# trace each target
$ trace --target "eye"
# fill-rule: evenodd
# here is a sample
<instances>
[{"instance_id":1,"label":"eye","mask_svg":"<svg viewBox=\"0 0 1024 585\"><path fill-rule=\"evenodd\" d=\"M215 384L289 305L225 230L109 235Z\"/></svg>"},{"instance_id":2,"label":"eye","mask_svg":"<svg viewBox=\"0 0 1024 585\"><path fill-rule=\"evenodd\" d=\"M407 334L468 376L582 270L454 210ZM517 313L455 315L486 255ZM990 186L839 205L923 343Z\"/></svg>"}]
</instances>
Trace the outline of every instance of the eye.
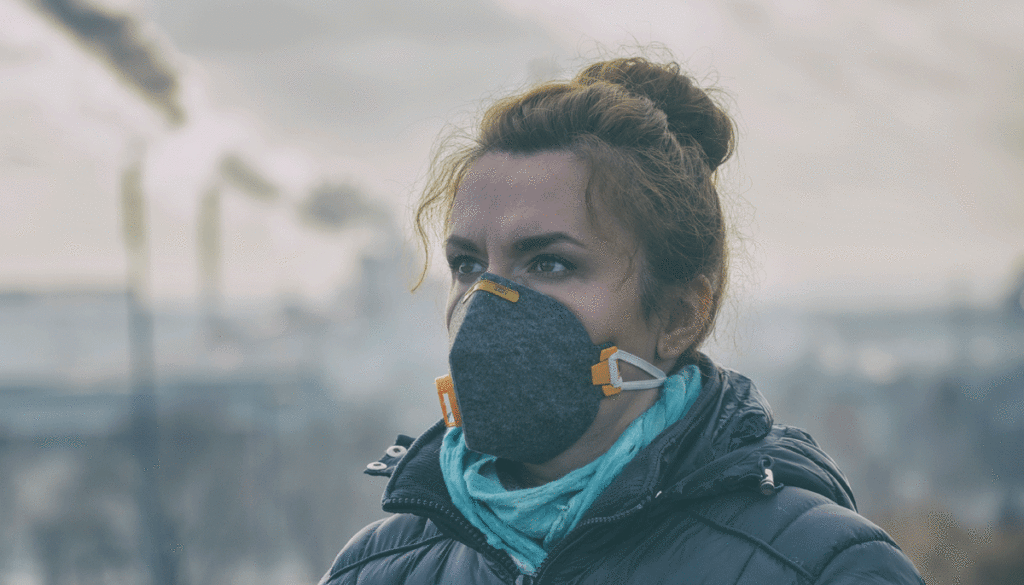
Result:
<instances>
[{"instance_id":1,"label":"eye","mask_svg":"<svg viewBox=\"0 0 1024 585\"><path fill-rule=\"evenodd\" d=\"M449 259L449 266L454 276L466 276L476 274L484 271L483 265L478 261L468 256L458 256Z\"/></svg>"},{"instance_id":2,"label":"eye","mask_svg":"<svg viewBox=\"0 0 1024 585\"><path fill-rule=\"evenodd\" d=\"M559 257L546 255L537 257L532 263L530 267L531 272L550 274L559 274L567 272L575 268L571 263Z\"/></svg>"}]
</instances>

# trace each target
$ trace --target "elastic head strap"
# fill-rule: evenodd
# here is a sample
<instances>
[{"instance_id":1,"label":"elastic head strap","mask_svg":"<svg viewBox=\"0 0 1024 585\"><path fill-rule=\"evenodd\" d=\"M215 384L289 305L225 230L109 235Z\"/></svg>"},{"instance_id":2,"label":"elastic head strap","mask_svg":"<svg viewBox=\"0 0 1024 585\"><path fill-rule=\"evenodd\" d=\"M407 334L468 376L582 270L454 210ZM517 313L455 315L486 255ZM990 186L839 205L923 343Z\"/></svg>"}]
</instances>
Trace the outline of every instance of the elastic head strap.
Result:
<instances>
[{"instance_id":1,"label":"elastic head strap","mask_svg":"<svg viewBox=\"0 0 1024 585\"><path fill-rule=\"evenodd\" d=\"M601 351L599 363L592 366L592 384L600 385L605 396L611 396L617 394L623 390L640 390L656 388L662 385L667 376L662 370L639 357L612 346ZM620 360L632 364L654 377L654 379L625 382L621 377L618 364Z\"/></svg>"}]
</instances>

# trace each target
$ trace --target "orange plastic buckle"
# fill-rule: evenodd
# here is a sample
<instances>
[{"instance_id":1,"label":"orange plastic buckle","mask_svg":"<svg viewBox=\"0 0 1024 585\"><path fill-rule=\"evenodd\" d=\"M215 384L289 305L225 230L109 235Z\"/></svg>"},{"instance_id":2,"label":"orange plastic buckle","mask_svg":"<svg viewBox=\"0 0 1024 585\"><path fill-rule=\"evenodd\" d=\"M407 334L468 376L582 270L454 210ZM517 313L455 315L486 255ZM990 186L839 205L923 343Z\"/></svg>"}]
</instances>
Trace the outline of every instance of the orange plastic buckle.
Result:
<instances>
[{"instance_id":1,"label":"orange plastic buckle","mask_svg":"<svg viewBox=\"0 0 1024 585\"><path fill-rule=\"evenodd\" d=\"M462 424L461 416L454 391L454 384L451 375L446 375L435 379L444 422L447 427L460 427Z\"/></svg>"},{"instance_id":2,"label":"orange plastic buckle","mask_svg":"<svg viewBox=\"0 0 1024 585\"><path fill-rule=\"evenodd\" d=\"M600 361L592 367L592 383L595 385L601 385L604 396L610 396L620 393L621 389L611 384L611 378L609 360L610 356L618 351L616 345L603 350L600 355Z\"/></svg>"}]
</instances>

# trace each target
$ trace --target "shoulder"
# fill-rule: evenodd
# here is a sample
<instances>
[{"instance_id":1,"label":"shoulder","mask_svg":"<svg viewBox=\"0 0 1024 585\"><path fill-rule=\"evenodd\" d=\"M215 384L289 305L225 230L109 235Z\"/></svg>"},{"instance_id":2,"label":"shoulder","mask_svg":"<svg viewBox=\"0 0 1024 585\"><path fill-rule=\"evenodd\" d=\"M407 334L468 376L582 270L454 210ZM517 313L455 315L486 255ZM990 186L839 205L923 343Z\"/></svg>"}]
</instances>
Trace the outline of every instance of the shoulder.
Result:
<instances>
[{"instance_id":1,"label":"shoulder","mask_svg":"<svg viewBox=\"0 0 1024 585\"><path fill-rule=\"evenodd\" d=\"M447 539L432 522L424 518L408 514L398 514L372 523L355 534L340 552L329 570L320 581L320 585L339 585L343 583L355 583L359 574L373 562L437 546Z\"/></svg>"},{"instance_id":2,"label":"shoulder","mask_svg":"<svg viewBox=\"0 0 1024 585\"><path fill-rule=\"evenodd\" d=\"M796 487L784 487L772 496L765 497L758 494L740 493L722 495L703 502L692 510L694 518L714 530L730 536L732 540L742 541L753 550L746 567L755 576L762 564L785 565L807 583L837 585L849 583L879 583L918 584L923 582L912 564L895 543L883 530L859 514L816 493Z\"/></svg>"}]
</instances>

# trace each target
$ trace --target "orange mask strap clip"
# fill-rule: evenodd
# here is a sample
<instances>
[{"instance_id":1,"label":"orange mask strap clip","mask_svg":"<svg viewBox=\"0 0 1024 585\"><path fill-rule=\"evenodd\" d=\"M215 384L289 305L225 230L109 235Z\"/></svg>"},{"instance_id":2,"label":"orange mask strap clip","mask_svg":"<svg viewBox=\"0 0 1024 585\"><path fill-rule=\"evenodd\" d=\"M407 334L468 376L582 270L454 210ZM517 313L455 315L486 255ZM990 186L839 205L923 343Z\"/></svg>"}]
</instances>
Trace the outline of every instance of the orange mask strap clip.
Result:
<instances>
[{"instance_id":1,"label":"orange mask strap clip","mask_svg":"<svg viewBox=\"0 0 1024 585\"><path fill-rule=\"evenodd\" d=\"M455 394L454 389L454 384L451 375L446 375L435 379L436 384L443 417L446 427L460 427L462 424L461 416Z\"/></svg>"},{"instance_id":2,"label":"orange mask strap clip","mask_svg":"<svg viewBox=\"0 0 1024 585\"><path fill-rule=\"evenodd\" d=\"M600 357L600 361L592 367L592 384L601 386L604 396L611 396L621 392L621 388L612 385L609 358L618 350L615 345L601 351Z\"/></svg>"}]
</instances>

